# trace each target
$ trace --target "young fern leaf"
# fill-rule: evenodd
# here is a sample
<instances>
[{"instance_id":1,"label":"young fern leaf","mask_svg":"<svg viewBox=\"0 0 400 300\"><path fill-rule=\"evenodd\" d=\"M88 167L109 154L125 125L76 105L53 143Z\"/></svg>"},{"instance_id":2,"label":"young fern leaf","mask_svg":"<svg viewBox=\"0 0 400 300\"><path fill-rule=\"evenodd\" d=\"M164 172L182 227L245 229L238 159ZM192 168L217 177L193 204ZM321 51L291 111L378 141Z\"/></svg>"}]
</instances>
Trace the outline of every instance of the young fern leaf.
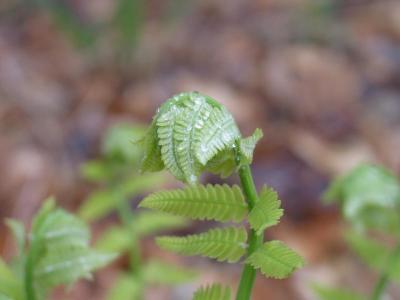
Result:
<instances>
[{"instance_id":1,"label":"young fern leaf","mask_svg":"<svg viewBox=\"0 0 400 300\"><path fill-rule=\"evenodd\" d=\"M175 265L160 261L152 260L146 264L143 268L143 279L146 283L153 284L176 285L188 282L195 278L197 274L193 270L189 270Z\"/></svg>"},{"instance_id":2,"label":"young fern leaf","mask_svg":"<svg viewBox=\"0 0 400 300\"><path fill-rule=\"evenodd\" d=\"M312 287L314 291L318 296L320 300L362 300L366 299L366 297L353 291L341 288L335 288L327 287L319 285L313 285Z\"/></svg>"},{"instance_id":3,"label":"young fern leaf","mask_svg":"<svg viewBox=\"0 0 400 300\"><path fill-rule=\"evenodd\" d=\"M201 185L190 186L183 189L157 192L147 197L140 203L140 207L155 209L176 215L202 220L233 221L239 222L243 220L247 212L247 205L241 190L237 185L231 187L227 185L211 185L209 184L205 186Z\"/></svg>"},{"instance_id":4,"label":"young fern leaf","mask_svg":"<svg viewBox=\"0 0 400 300\"><path fill-rule=\"evenodd\" d=\"M283 210L284 209L280 208L281 202L278 198L277 193L271 188L264 186L260 192L260 196L258 201L251 211L249 215L249 221L251 228L257 231L257 234L262 234L266 228L273 226L278 224L279 220L283 215Z\"/></svg>"},{"instance_id":5,"label":"young fern leaf","mask_svg":"<svg viewBox=\"0 0 400 300\"><path fill-rule=\"evenodd\" d=\"M267 277L279 279L287 278L289 275L297 269L303 266L304 264L303 258L280 241L271 241L264 244L260 247L254 252L246 259L246 263L251 264L255 269L260 269L263 274Z\"/></svg>"},{"instance_id":6,"label":"young fern leaf","mask_svg":"<svg viewBox=\"0 0 400 300\"><path fill-rule=\"evenodd\" d=\"M70 284L81 278L88 278L91 272L100 267L105 265L116 257L112 254L98 252L89 248L89 243L90 235L87 226L80 220L73 215L68 213L61 209L55 209L54 201L47 201L33 222L32 229L32 236L30 248L28 255L27 272L32 272L33 285L36 293L40 298L44 298L47 291L51 288L61 284Z\"/></svg>"},{"instance_id":7,"label":"young fern leaf","mask_svg":"<svg viewBox=\"0 0 400 300\"><path fill-rule=\"evenodd\" d=\"M170 236L158 237L156 240L157 244L163 249L189 256L196 255L204 256L216 259L220 261L237 262L244 254L246 249L247 233L243 227L228 227L226 228L220 228L212 229L204 233L182 237L176 237Z\"/></svg>"},{"instance_id":8,"label":"young fern leaf","mask_svg":"<svg viewBox=\"0 0 400 300\"><path fill-rule=\"evenodd\" d=\"M214 100L207 96L202 95L196 92L182 93L174 96L161 106L158 112L154 118L152 124L144 141L145 147L145 154L142 166L142 171L156 171L160 170L164 167L170 171L177 179L192 184L197 182L198 177L203 171L207 169L207 163L220 152L228 149L232 150L235 140L238 140L241 136L231 114L222 106ZM227 169L224 173L228 173Z\"/></svg>"},{"instance_id":9,"label":"young fern leaf","mask_svg":"<svg viewBox=\"0 0 400 300\"><path fill-rule=\"evenodd\" d=\"M44 291L61 284L67 285L72 283L81 278L89 279L93 270L104 266L110 262L115 256L94 251L87 248L75 247L62 247L60 248L48 253L37 265L34 273L36 285L40 290Z\"/></svg>"},{"instance_id":10,"label":"young fern leaf","mask_svg":"<svg viewBox=\"0 0 400 300\"><path fill-rule=\"evenodd\" d=\"M207 171L208 171L214 174L219 174L222 178L226 178L230 176L237 168L235 160L234 153L231 149L227 149L225 150L220 152L207 163L206 167Z\"/></svg>"},{"instance_id":11,"label":"young fern leaf","mask_svg":"<svg viewBox=\"0 0 400 300\"><path fill-rule=\"evenodd\" d=\"M255 147L259 140L263 137L263 133L261 129L257 128L252 135L246 138L241 139L239 144L241 152L244 157L245 161L245 163L249 164L252 162L253 158L253 154Z\"/></svg>"},{"instance_id":12,"label":"young fern leaf","mask_svg":"<svg viewBox=\"0 0 400 300\"><path fill-rule=\"evenodd\" d=\"M161 157L161 149L158 145L157 128L154 120L151 126L146 134L143 141L144 145L144 156L141 165L141 172L154 172L161 171L164 167L164 163Z\"/></svg>"},{"instance_id":13,"label":"young fern leaf","mask_svg":"<svg viewBox=\"0 0 400 300\"><path fill-rule=\"evenodd\" d=\"M196 148L196 156L199 161L204 165L219 152L231 147L236 139L240 138L240 133L232 116L224 107L221 107L213 110L210 117L207 122L202 131L201 139L201 143Z\"/></svg>"},{"instance_id":14,"label":"young fern leaf","mask_svg":"<svg viewBox=\"0 0 400 300\"><path fill-rule=\"evenodd\" d=\"M194 294L193 299L194 300L230 300L231 298L231 292L229 287L224 287L219 284L213 284L208 286L199 288Z\"/></svg>"}]
</instances>

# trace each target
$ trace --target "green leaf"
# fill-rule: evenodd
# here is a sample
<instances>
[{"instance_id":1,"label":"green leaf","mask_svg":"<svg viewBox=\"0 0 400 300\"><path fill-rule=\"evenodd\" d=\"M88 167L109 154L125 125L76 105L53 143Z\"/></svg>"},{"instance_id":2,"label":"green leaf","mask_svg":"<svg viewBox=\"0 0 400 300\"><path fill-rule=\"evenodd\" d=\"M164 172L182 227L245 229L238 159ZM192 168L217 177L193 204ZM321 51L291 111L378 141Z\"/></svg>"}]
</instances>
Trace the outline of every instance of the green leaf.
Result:
<instances>
[{"instance_id":1,"label":"green leaf","mask_svg":"<svg viewBox=\"0 0 400 300\"><path fill-rule=\"evenodd\" d=\"M40 290L47 290L61 284L70 284L81 278L90 278L90 273L94 270L103 267L112 261L116 256L112 254L107 254L101 253L85 248L72 247L64 246L47 253L47 255L40 260L35 269L34 275L36 284Z\"/></svg>"},{"instance_id":2,"label":"green leaf","mask_svg":"<svg viewBox=\"0 0 400 300\"><path fill-rule=\"evenodd\" d=\"M400 185L398 179L390 172L382 167L366 164L356 168L346 175L336 179L324 196L328 201L339 200L342 206L344 216L358 228L368 228L381 229L392 232L397 232L400 225L399 211L400 207Z\"/></svg>"},{"instance_id":3,"label":"green leaf","mask_svg":"<svg viewBox=\"0 0 400 300\"><path fill-rule=\"evenodd\" d=\"M297 269L303 266L304 262L303 258L280 241L272 241L264 244L254 252L246 259L246 263L251 264L255 269L260 269L263 274L268 277L279 279L287 278L289 275Z\"/></svg>"},{"instance_id":4,"label":"green leaf","mask_svg":"<svg viewBox=\"0 0 400 300\"><path fill-rule=\"evenodd\" d=\"M226 178L230 176L237 168L237 166L235 160L234 151L233 153L232 149L228 149L220 152L208 162L205 169L210 172L214 174L220 175L222 178Z\"/></svg>"},{"instance_id":5,"label":"green leaf","mask_svg":"<svg viewBox=\"0 0 400 300\"><path fill-rule=\"evenodd\" d=\"M349 231L351 232L346 233L346 239L349 245L352 249L367 265L376 270L381 271L386 270L389 258L393 249L385 245L381 242L370 237L368 237L363 234L358 233L354 231ZM390 267L390 274L391 278L400 281L400 259L393 262Z\"/></svg>"},{"instance_id":6,"label":"green leaf","mask_svg":"<svg viewBox=\"0 0 400 300\"><path fill-rule=\"evenodd\" d=\"M204 287L199 288L195 293L193 297L193 300L230 300L231 298L231 292L229 287L224 287L219 284L212 284L212 285Z\"/></svg>"},{"instance_id":7,"label":"green leaf","mask_svg":"<svg viewBox=\"0 0 400 300\"><path fill-rule=\"evenodd\" d=\"M144 236L159 232L179 229L188 226L188 221L181 217L168 214L162 212L150 211L142 211L134 216L133 225L132 223L134 232L140 236Z\"/></svg>"},{"instance_id":8,"label":"green leaf","mask_svg":"<svg viewBox=\"0 0 400 300\"><path fill-rule=\"evenodd\" d=\"M164 178L163 174L146 174L139 177L135 175L133 178L128 178L120 183L112 189L98 190L89 195L88 199L83 203L79 209L78 214L81 218L88 222L98 219L105 216L117 208L119 201L127 201L132 197L138 194L146 192L163 182Z\"/></svg>"},{"instance_id":9,"label":"green leaf","mask_svg":"<svg viewBox=\"0 0 400 300\"><path fill-rule=\"evenodd\" d=\"M80 171L82 175L85 179L90 181L97 182L108 180L111 176L112 171L111 173L110 167L106 162L98 160L95 160L84 163L80 168Z\"/></svg>"},{"instance_id":10,"label":"green leaf","mask_svg":"<svg viewBox=\"0 0 400 300\"><path fill-rule=\"evenodd\" d=\"M177 94L166 101L160 108L153 121L145 140L145 156L142 167L143 170L156 171L164 166L179 180L192 184L196 183L200 174L207 168L207 163L221 152L228 150L233 150L235 141L240 138L240 133L231 114L225 108L210 97L194 92ZM215 170L216 166L222 167L221 161L216 165L208 166L210 170ZM229 173L228 166L224 164L224 172Z\"/></svg>"},{"instance_id":11,"label":"green leaf","mask_svg":"<svg viewBox=\"0 0 400 300\"><path fill-rule=\"evenodd\" d=\"M200 138L201 142L196 149L196 157L204 166L211 159L221 151L232 148L235 140L240 138L240 133L232 116L223 106L212 110L212 112L209 118L205 124Z\"/></svg>"},{"instance_id":12,"label":"green leaf","mask_svg":"<svg viewBox=\"0 0 400 300\"><path fill-rule=\"evenodd\" d=\"M1 257L0 258L0 300L2 296L4 298L2 299L20 300L24 300L23 289L21 283L9 268L5 262L3 261Z\"/></svg>"},{"instance_id":13,"label":"green leaf","mask_svg":"<svg viewBox=\"0 0 400 300\"><path fill-rule=\"evenodd\" d=\"M140 203L140 207L144 207L158 210L173 214L200 220L234 221L239 222L244 218L247 212L247 206L240 188L236 184L232 187L225 185L197 185L187 187L183 189L157 192L147 197Z\"/></svg>"},{"instance_id":14,"label":"green leaf","mask_svg":"<svg viewBox=\"0 0 400 300\"><path fill-rule=\"evenodd\" d=\"M142 149L134 146L133 142L143 136L145 129L144 127L137 125L127 124L121 123L113 126L108 129L103 140L102 151L106 158L117 160L121 162L128 162L135 165L139 162L142 156Z\"/></svg>"},{"instance_id":15,"label":"green leaf","mask_svg":"<svg viewBox=\"0 0 400 300\"><path fill-rule=\"evenodd\" d=\"M112 288L107 293L106 299L111 300L137 300L141 299L142 284L130 274L121 274L117 279Z\"/></svg>"},{"instance_id":16,"label":"green leaf","mask_svg":"<svg viewBox=\"0 0 400 300\"><path fill-rule=\"evenodd\" d=\"M253 154L255 147L259 140L263 137L263 133L261 129L257 128L252 135L246 138L240 139L240 144L239 142L241 154L243 155L245 160L244 162L250 165L253 159Z\"/></svg>"},{"instance_id":17,"label":"green leaf","mask_svg":"<svg viewBox=\"0 0 400 300\"><path fill-rule=\"evenodd\" d=\"M313 285L313 287L312 287L314 291L318 296L320 300L364 300L366 297L353 291L341 288L334 288L318 285Z\"/></svg>"},{"instance_id":18,"label":"green leaf","mask_svg":"<svg viewBox=\"0 0 400 300\"><path fill-rule=\"evenodd\" d=\"M7 219L6 222L7 226L11 229L16 240L18 248L18 255L21 256L24 254L25 246L25 230L24 225L20 222L16 220L12 219Z\"/></svg>"},{"instance_id":19,"label":"green leaf","mask_svg":"<svg viewBox=\"0 0 400 300\"><path fill-rule=\"evenodd\" d=\"M124 228L120 226L113 226L106 229L96 242L95 248L102 251L113 253L122 253L128 250L131 243L132 237L128 229Z\"/></svg>"},{"instance_id":20,"label":"green leaf","mask_svg":"<svg viewBox=\"0 0 400 300\"><path fill-rule=\"evenodd\" d=\"M281 202L278 198L277 193L271 188L264 186L261 190L259 199L251 211L248 218L252 229L256 230L259 235L263 233L266 228L276 225L279 221L283 214L283 209L280 208Z\"/></svg>"},{"instance_id":21,"label":"green leaf","mask_svg":"<svg viewBox=\"0 0 400 300\"><path fill-rule=\"evenodd\" d=\"M167 263L153 260L147 263L143 268L143 277L145 281L150 284L175 285L181 284L193 280L197 276L196 272L180 267Z\"/></svg>"},{"instance_id":22,"label":"green leaf","mask_svg":"<svg viewBox=\"0 0 400 300\"><path fill-rule=\"evenodd\" d=\"M33 272L35 292L39 297L45 297L46 292L51 288L60 284L70 284L80 278L88 278L91 272L98 268L103 266L115 258L115 254L107 254L95 251L89 248L90 233L85 223L73 215L61 209L55 209L54 200L46 202L34 220L31 235L31 243L28 254L29 259Z\"/></svg>"},{"instance_id":23,"label":"green leaf","mask_svg":"<svg viewBox=\"0 0 400 300\"><path fill-rule=\"evenodd\" d=\"M159 237L156 240L157 244L163 249L189 256L194 255L199 255L217 259L219 261L237 262L244 254L246 249L247 231L241 227L228 227L226 228L220 228L212 229L204 233L182 237L175 237L171 236Z\"/></svg>"}]
</instances>

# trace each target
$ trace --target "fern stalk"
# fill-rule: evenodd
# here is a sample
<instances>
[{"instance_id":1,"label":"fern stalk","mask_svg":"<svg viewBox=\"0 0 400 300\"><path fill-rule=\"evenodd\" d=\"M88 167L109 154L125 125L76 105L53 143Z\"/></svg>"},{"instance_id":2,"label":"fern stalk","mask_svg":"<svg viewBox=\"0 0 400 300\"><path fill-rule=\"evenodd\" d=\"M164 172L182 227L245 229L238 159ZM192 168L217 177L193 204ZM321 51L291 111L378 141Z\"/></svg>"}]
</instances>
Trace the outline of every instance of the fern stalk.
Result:
<instances>
[{"instance_id":1,"label":"fern stalk","mask_svg":"<svg viewBox=\"0 0 400 300\"><path fill-rule=\"evenodd\" d=\"M127 199L120 198L118 203L117 210L119 217L125 228L130 232L130 236L131 240L129 252L129 264L133 277L137 278L140 283L141 261L141 256L140 249L138 244L137 235L136 237L133 227L132 229L134 216L128 201L124 201ZM141 288L137 295L139 299L143 299L143 292Z\"/></svg>"},{"instance_id":2,"label":"fern stalk","mask_svg":"<svg viewBox=\"0 0 400 300\"><path fill-rule=\"evenodd\" d=\"M387 264L385 269L381 274L374 288L372 295L370 299L373 300L381 300L383 296L387 286L389 282L391 270L392 266L397 262L400 256L400 242L398 242L398 243L388 259Z\"/></svg>"},{"instance_id":3,"label":"fern stalk","mask_svg":"<svg viewBox=\"0 0 400 300\"><path fill-rule=\"evenodd\" d=\"M249 164L245 164L240 167L238 172L240 180L241 185L249 207L249 212L253 208L258 200L258 197L252 174ZM246 263L243 269L236 297L237 300L249 300L250 298L256 275L256 269L252 266L250 264ZM255 230L251 229L249 235L247 254L248 258L263 242L263 235L257 235ZM240 163L240 150L236 150L236 159L237 163ZM235 149L239 149L237 146Z\"/></svg>"}]
</instances>

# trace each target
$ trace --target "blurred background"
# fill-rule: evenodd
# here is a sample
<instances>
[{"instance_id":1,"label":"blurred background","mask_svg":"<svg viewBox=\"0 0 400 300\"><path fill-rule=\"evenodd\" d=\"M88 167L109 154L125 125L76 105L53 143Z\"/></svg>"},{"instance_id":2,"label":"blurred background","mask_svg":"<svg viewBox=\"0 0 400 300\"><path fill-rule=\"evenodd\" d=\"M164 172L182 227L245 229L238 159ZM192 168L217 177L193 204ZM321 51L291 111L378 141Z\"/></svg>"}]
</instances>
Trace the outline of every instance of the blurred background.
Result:
<instances>
[{"instance_id":1,"label":"blurred background","mask_svg":"<svg viewBox=\"0 0 400 300\"><path fill-rule=\"evenodd\" d=\"M267 239L280 238L300 252L307 259L307 266L288 280L274 281L259 277L255 285L254 300L292 300L315 299L310 287L311 283L344 284L368 292L375 279L347 248L342 236L345 225L335 207L324 205L320 199L330 180L361 162L377 162L400 174L400 1L396 0L213 0L95 0L0 0L0 219L11 217L21 219L27 225L46 196L55 195L62 206L74 212L94 188L80 174L80 165L101 155L101 141L107 129L117 123L148 124L157 107L176 92L196 90L213 97L227 106L237 120L244 135L248 135L257 127L264 129L264 137L256 150L253 170L258 187L266 183L278 190L286 212L282 223L267 233ZM218 280L234 286L240 275L240 265L215 264L212 260L184 258L162 252L149 237L142 244L147 256L162 256L172 261L197 267L202 275L192 283L172 288L150 287L145 299L190 299L191 292L201 283ZM81 283L68 291L64 299L103 299L106 290L113 282L113 275L126 265L123 259L95 275L95 281ZM7 257L13 252L13 243L2 221L0 227L0 253ZM92 225L95 235L101 233L105 225L115 221L111 214L107 219ZM195 222L186 232L203 231L209 225ZM217 177L205 175L203 182L217 182ZM397 289L392 286L392 294L400 297ZM132 207L136 206L139 197L132 200ZM167 185L177 186L171 179Z\"/></svg>"}]
</instances>

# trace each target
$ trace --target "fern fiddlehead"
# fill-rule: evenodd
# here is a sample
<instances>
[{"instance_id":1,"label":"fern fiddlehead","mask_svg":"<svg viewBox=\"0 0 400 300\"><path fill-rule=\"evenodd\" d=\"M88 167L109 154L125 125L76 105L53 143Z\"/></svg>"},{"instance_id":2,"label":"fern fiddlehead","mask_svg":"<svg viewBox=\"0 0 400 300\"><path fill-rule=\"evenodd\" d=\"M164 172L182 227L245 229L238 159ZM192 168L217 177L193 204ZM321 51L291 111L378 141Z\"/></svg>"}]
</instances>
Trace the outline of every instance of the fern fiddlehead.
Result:
<instances>
[{"instance_id":1,"label":"fern fiddlehead","mask_svg":"<svg viewBox=\"0 0 400 300\"><path fill-rule=\"evenodd\" d=\"M202 255L222 261L236 262L246 253L245 264L236 296L237 300L249 300L257 268L267 277L284 278L303 265L303 259L281 242L274 241L263 244L263 233L266 228L277 224L283 213L277 195L272 189L264 188L259 198L253 179L250 167L255 147L262 135L262 131L258 129L249 137L243 139L232 115L223 106L213 99L197 92L190 92L176 95L169 99L159 108L145 137L142 141L145 151L142 167L142 171L157 171L165 168L179 180L189 184L187 188L170 191L162 191L149 196L142 201L140 206L194 219L239 222L247 217L250 225L248 237L243 226L211 230L207 232L186 237L162 237L157 239L158 244L163 248L186 255ZM241 187L224 185L198 185L198 178L204 172L211 172L227 177L235 171L239 174ZM221 298L222 289L219 285L198 290L193 299L208 300ZM225 292L223 298L230 299L229 293Z\"/></svg>"}]
</instances>

